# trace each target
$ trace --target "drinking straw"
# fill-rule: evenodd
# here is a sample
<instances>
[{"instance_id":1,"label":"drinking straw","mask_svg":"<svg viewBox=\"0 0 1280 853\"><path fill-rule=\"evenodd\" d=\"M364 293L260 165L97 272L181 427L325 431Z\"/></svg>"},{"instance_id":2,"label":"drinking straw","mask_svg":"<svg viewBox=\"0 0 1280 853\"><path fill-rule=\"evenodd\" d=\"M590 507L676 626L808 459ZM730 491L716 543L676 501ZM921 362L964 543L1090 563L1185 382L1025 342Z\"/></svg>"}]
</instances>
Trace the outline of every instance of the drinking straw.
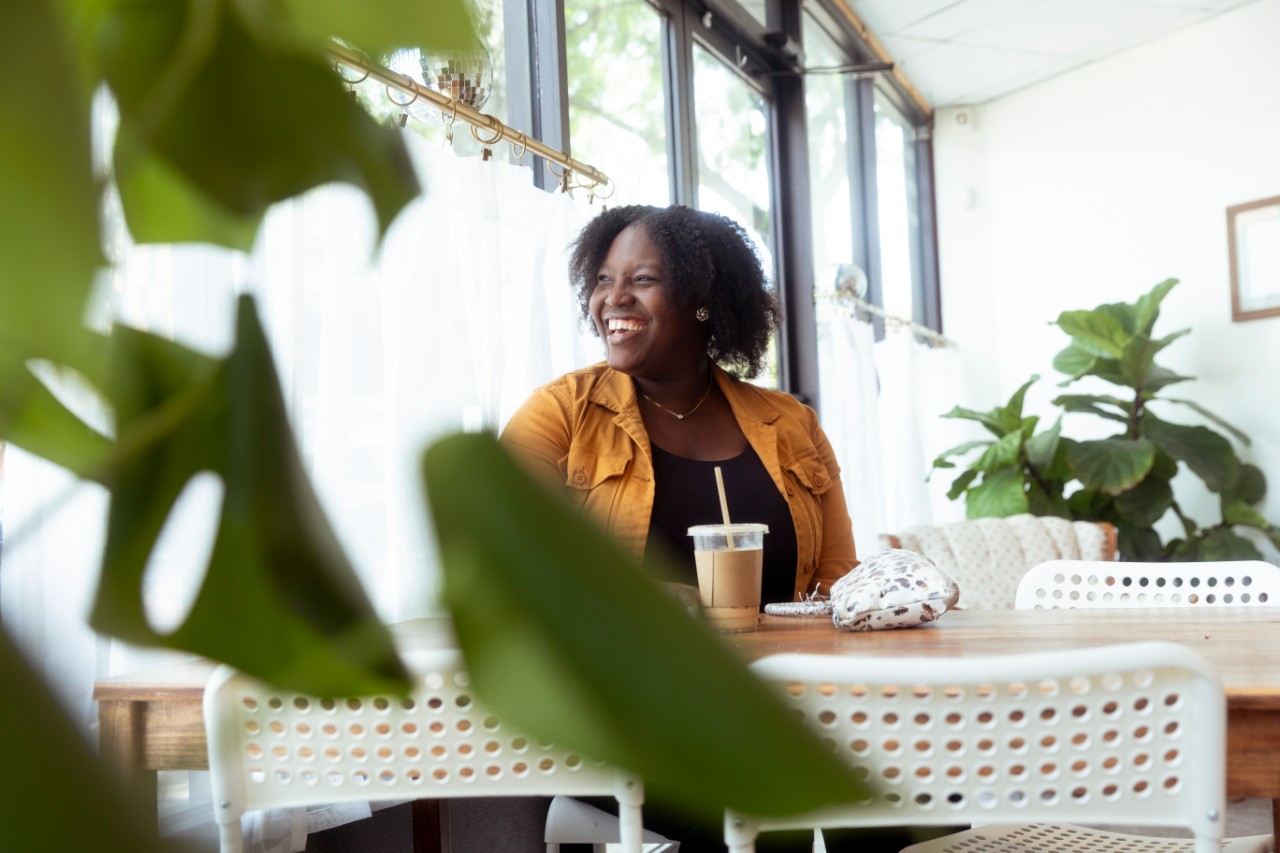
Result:
<instances>
[{"instance_id":1,"label":"drinking straw","mask_svg":"<svg viewBox=\"0 0 1280 853\"><path fill-rule=\"evenodd\" d=\"M721 468L715 465L714 470L724 526L728 527L731 523L727 503ZM734 545L732 536L726 533L726 539L729 550L736 550Z\"/></svg>"}]
</instances>

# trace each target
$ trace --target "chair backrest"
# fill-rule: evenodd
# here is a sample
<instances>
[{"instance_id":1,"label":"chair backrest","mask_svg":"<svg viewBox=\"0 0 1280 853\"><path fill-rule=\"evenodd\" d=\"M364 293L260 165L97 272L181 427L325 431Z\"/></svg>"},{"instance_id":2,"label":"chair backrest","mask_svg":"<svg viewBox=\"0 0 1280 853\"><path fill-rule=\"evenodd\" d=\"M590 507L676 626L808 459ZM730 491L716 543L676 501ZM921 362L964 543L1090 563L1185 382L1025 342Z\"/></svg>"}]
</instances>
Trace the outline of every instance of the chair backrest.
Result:
<instances>
[{"instance_id":1,"label":"chair backrest","mask_svg":"<svg viewBox=\"0 0 1280 853\"><path fill-rule=\"evenodd\" d=\"M639 853L639 808L644 796L639 779L514 731L477 702L458 651L409 652L402 656L415 681L410 698L383 696L343 699L325 699L279 690L225 666L211 676L203 699L215 815L223 840L223 852L241 850L239 816L250 810L329 803L393 799L539 795L613 795L622 803L623 841Z\"/></svg>"},{"instance_id":2,"label":"chair backrest","mask_svg":"<svg viewBox=\"0 0 1280 853\"><path fill-rule=\"evenodd\" d=\"M867 801L781 820L728 815L727 833L740 824L751 838L757 829L1018 822L1120 823L1186 827L1198 837L1221 838L1225 777L1225 700L1220 683L1203 658L1185 646L1161 641L1040 653L978 657L866 657L786 653L758 660L753 666L828 744L866 779L875 793Z\"/></svg>"},{"instance_id":3,"label":"chair backrest","mask_svg":"<svg viewBox=\"0 0 1280 853\"><path fill-rule=\"evenodd\" d=\"M1016 609L1055 609L1280 605L1280 567L1261 561L1158 563L1124 562L1079 562L1054 560L1032 567L1019 582L1015 602Z\"/></svg>"},{"instance_id":4,"label":"chair backrest","mask_svg":"<svg viewBox=\"0 0 1280 853\"><path fill-rule=\"evenodd\" d=\"M970 609L1009 609L1013 607L1018 582L1030 567L1049 560L1113 560L1116 552L1116 529L1108 523L1075 521L1022 514L1001 518L983 518L932 525L919 525L882 538L881 546L907 549L925 555L956 581L960 589L959 607Z\"/></svg>"}]
</instances>

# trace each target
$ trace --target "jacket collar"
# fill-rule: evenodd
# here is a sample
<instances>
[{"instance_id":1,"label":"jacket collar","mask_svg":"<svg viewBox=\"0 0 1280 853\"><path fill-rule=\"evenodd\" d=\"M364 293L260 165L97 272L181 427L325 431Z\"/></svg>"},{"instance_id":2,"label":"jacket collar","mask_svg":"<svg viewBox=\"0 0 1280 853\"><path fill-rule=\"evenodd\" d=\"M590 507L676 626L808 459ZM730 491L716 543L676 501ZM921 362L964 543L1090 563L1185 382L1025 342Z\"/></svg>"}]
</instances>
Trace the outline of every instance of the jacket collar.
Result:
<instances>
[{"instance_id":1,"label":"jacket collar","mask_svg":"<svg viewBox=\"0 0 1280 853\"><path fill-rule=\"evenodd\" d=\"M771 401L754 386L733 377L717 365L712 364L713 376L738 418L765 423L772 423L782 415ZM614 370L602 362L595 366L598 371L598 378L590 394L591 402L616 413L633 413L638 417L638 401L634 383L629 375Z\"/></svg>"}]
</instances>

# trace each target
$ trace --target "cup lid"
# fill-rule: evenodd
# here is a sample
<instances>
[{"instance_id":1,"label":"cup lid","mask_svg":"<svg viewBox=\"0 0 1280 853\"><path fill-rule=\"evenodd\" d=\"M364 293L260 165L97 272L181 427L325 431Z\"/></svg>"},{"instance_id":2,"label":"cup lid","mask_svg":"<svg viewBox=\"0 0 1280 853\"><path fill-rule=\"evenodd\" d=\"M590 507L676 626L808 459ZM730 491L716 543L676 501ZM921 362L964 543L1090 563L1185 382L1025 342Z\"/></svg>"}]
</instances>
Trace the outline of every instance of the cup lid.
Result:
<instances>
[{"instance_id":1,"label":"cup lid","mask_svg":"<svg viewBox=\"0 0 1280 853\"><path fill-rule=\"evenodd\" d=\"M712 524L692 526L688 528L687 535L725 535L729 534L738 535L756 533L769 533L768 525L756 523L734 523L729 525L719 524Z\"/></svg>"}]
</instances>

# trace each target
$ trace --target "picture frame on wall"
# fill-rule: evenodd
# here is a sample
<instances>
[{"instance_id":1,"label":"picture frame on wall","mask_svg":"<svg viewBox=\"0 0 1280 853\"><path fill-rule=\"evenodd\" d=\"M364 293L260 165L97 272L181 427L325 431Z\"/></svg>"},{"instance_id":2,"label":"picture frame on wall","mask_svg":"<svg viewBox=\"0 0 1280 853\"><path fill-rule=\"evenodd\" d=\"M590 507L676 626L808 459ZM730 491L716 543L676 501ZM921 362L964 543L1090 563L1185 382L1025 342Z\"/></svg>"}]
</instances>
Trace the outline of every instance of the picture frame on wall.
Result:
<instances>
[{"instance_id":1,"label":"picture frame on wall","mask_svg":"<svg viewBox=\"0 0 1280 853\"><path fill-rule=\"evenodd\" d=\"M1232 319L1236 322L1280 315L1280 195L1228 207L1227 215L1232 307Z\"/></svg>"}]
</instances>

